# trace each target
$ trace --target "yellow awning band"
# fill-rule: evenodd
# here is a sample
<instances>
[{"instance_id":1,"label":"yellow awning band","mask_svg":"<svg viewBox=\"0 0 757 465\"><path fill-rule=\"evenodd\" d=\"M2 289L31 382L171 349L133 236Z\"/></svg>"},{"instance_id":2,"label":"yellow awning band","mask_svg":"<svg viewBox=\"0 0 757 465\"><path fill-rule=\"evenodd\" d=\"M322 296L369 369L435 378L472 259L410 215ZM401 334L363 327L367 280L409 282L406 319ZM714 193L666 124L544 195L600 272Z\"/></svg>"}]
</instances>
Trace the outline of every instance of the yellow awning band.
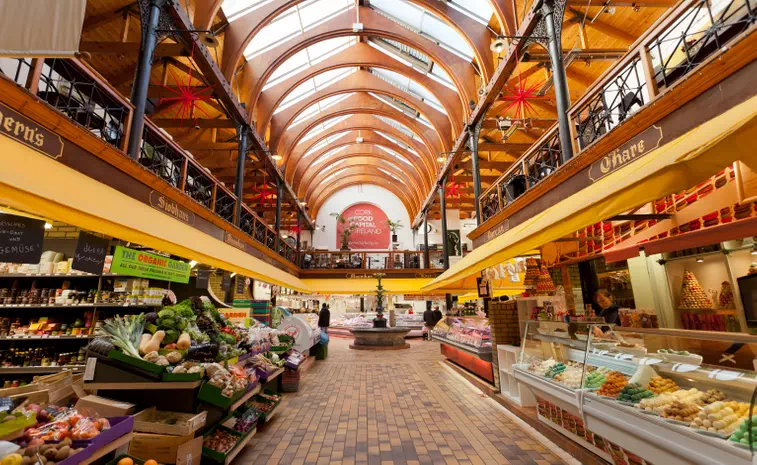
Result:
<instances>
[{"instance_id":1,"label":"yellow awning band","mask_svg":"<svg viewBox=\"0 0 757 465\"><path fill-rule=\"evenodd\" d=\"M752 97L647 155L547 209L473 251L422 289L428 291L452 288L465 288L483 269L565 236L594 223L643 204L689 188L707 179L736 160L741 160L750 165L757 162L757 154L754 150L754 141L757 135L757 97Z\"/></svg>"},{"instance_id":2,"label":"yellow awning band","mask_svg":"<svg viewBox=\"0 0 757 465\"><path fill-rule=\"evenodd\" d=\"M509 296L514 296L522 294L524 292L525 288L523 289L506 289L494 290L492 297L496 298L504 295ZM458 296L458 302L462 303L479 299L477 292L473 292Z\"/></svg>"},{"instance_id":3,"label":"yellow awning band","mask_svg":"<svg viewBox=\"0 0 757 465\"><path fill-rule=\"evenodd\" d=\"M308 286L315 294L373 294L376 288L377 280L373 279L303 279L304 284ZM421 288L430 282L432 278L383 278L382 284L388 294L415 294L422 293Z\"/></svg>"},{"instance_id":4,"label":"yellow awning band","mask_svg":"<svg viewBox=\"0 0 757 465\"><path fill-rule=\"evenodd\" d=\"M41 216L114 237L123 240L137 243L202 263L303 292L309 292L309 288L298 278L263 261L209 236L134 199L8 138L0 136L0 203Z\"/></svg>"}]
</instances>

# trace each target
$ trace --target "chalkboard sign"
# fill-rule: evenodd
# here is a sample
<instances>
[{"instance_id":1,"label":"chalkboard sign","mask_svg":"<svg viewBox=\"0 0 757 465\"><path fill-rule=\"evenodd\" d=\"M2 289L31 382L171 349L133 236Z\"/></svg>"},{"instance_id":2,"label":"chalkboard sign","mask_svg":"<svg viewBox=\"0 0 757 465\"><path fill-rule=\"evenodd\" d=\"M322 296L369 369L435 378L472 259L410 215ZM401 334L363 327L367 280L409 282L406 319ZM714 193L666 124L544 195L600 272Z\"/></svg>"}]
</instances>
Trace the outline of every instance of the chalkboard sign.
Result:
<instances>
[{"instance_id":1,"label":"chalkboard sign","mask_svg":"<svg viewBox=\"0 0 757 465\"><path fill-rule=\"evenodd\" d=\"M243 276L237 275L236 278L236 294L243 294L245 291L245 284L246 278Z\"/></svg>"},{"instance_id":2,"label":"chalkboard sign","mask_svg":"<svg viewBox=\"0 0 757 465\"><path fill-rule=\"evenodd\" d=\"M209 285L210 270L204 269L198 269L197 273L196 282L196 289L208 289Z\"/></svg>"},{"instance_id":3,"label":"chalkboard sign","mask_svg":"<svg viewBox=\"0 0 757 465\"><path fill-rule=\"evenodd\" d=\"M224 272L222 280L222 287L223 291L227 291L230 289L231 285L231 277L229 273Z\"/></svg>"},{"instance_id":4,"label":"chalkboard sign","mask_svg":"<svg viewBox=\"0 0 757 465\"><path fill-rule=\"evenodd\" d=\"M7 214L0 214L0 262L14 263L39 264L42 252L42 244L44 236L44 229L45 221L26 217Z\"/></svg>"},{"instance_id":5,"label":"chalkboard sign","mask_svg":"<svg viewBox=\"0 0 757 465\"><path fill-rule=\"evenodd\" d=\"M90 234L82 232L79 237L75 253L72 262L72 269L99 275L103 272L105 258L109 249L110 239L100 237Z\"/></svg>"}]
</instances>

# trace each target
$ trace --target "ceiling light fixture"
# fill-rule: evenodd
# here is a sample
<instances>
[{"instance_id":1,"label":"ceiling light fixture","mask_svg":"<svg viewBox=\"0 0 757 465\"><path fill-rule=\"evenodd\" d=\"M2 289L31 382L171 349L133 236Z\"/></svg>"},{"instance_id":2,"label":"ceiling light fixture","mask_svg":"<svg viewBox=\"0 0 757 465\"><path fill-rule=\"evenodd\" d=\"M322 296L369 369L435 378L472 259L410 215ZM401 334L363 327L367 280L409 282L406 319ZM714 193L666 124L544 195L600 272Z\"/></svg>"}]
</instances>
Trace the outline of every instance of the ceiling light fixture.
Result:
<instances>
[{"instance_id":1,"label":"ceiling light fixture","mask_svg":"<svg viewBox=\"0 0 757 465\"><path fill-rule=\"evenodd\" d=\"M48 229L48 230L53 228L53 225L50 223L46 222L44 225L44 229Z\"/></svg>"},{"instance_id":2,"label":"ceiling light fixture","mask_svg":"<svg viewBox=\"0 0 757 465\"><path fill-rule=\"evenodd\" d=\"M284 158L281 155L277 154L273 154L271 157L273 160L278 161L282 160Z\"/></svg>"},{"instance_id":3,"label":"ceiling light fixture","mask_svg":"<svg viewBox=\"0 0 757 465\"><path fill-rule=\"evenodd\" d=\"M437 162L442 163L446 161L444 160L446 160L444 156L440 155L439 155L437 159Z\"/></svg>"},{"instance_id":4,"label":"ceiling light fixture","mask_svg":"<svg viewBox=\"0 0 757 465\"><path fill-rule=\"evenodd\" d=\"M498 35L496 40L492 42L490 46L490 50L494 52L499 54L500 53L508 46L508 44L504 36L500 35Z\"/></svg>"},{"instance_id":5,"label":"ceiling light fixture","mask_svg":"<svg viewBox=\"0 0 757 465\"><path fill-rule=\"evenodd\" d=\"M238 273L234 272L230 275L230 278L232 278L236 276L237 274Z\"/></svg>"},{"instance_id":6,"label":"ceiling light fixture","mask_svg":"<svg viewBox=\"0 0 757 465\"><path fill-rule=\"evenodd\" d=\"M193 260L192 260L189 262L190 268L194 268L198 263L197 261Z\"/></svg>"},{"instance_id":7,"label":"ceiling light fixture","mask_svg":"<svg viewBox=\"0 0 757 465\"><path fill-rule=\"evenodd\" d=\"M704 258L702 257L698 257L696 260L697 263L702 263L704 262Z\"/></svg>"}]
</instances>

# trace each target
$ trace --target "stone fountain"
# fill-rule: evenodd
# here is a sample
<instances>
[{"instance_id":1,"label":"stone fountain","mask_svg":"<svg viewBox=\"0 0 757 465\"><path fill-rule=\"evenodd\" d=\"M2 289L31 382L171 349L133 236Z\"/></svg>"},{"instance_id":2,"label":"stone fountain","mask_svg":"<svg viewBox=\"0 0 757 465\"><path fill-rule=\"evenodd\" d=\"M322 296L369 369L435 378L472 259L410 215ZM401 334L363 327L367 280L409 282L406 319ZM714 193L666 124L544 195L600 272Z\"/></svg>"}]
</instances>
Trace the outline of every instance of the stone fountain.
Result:
<instances>
[{"instance_id":1,"label":"stone fountain","mask_svg":"<svg viewBox=\"0 0 757 465\"><path fill-rule=\"evenodd\" d=\"M376 309L377 315L373 322L373 328L361 328L349 329L355 339L349 348L359 350L399 350L409 348L409 344L405 342L405 337L409 332L410 328L393 328L387 327L387 321L383 314L384 304L384 295L386 292L381 283L381 279L386 275L379 273L374 276L379 280L375 292L377 299Z\"/></svg>"}]
</instances>

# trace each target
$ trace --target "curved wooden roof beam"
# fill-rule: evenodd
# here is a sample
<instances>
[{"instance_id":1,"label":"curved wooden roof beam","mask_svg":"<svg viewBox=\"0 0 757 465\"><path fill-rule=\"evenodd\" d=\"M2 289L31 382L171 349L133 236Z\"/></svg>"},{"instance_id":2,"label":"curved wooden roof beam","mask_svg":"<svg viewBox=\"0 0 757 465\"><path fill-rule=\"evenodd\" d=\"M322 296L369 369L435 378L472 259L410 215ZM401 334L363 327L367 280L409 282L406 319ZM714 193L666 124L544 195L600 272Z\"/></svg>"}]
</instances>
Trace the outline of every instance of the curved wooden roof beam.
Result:
<instances>
[{"instance_id":1,"label":"curved wooden roof beam","mask_svg":"<svg viewBox=\"0 0 757 465\"><path fill-rule=\"evenodd\" d=\"M308 185L311 180L321 172L332 166L337 166L339 167L346 166L341 163L336 163L342 160L350 160L357 157L371 157L389 162L400 168L403 172L407 173L421 191L427 193L430 189L429 180L424 174L415 164L408 165L397 159L380 148L385 146L379 146L369 143L364 142L359 144L353 141L333 148L343 148L338 152L333 154L326 160L318 164L316 159L312 160L308 159L308 165L304 168L301 176L295 178L297 195L301 197L304 192L301 186ZM317 164L317 168L310 168Z\"/></svg>"},{"instance_id":2,"label":"curved wooden roof beam","mask_svg":"<svg viewBox=\"0 0 757 465\"><path fill-rule=\"evenodd\" d=\"M409 152L399 145L385 138L370 129L364 131L352 131L341 138L310 155L306 158L301 160L295 170L290 184L295 185L305 174L322 156L335 149L345 147L344 152L341 151L332 155L332 160L337 160L345 153L351 153L353 146L369 146L379 148L380 153L385 154L391 158L392 156L378 147L390 149L407 159L410 164L420 176L426 188L430 188L435 179L436 172L427 169L420 157ZM361 144L356 142L357 137L362 137L363 141Z\"/></svg>"},{"instance_id":3,"label":"curved wooden roof beam","mask_svg":"<svg viewBox=\"0 0 757 465\"><path fill-rule=\"evenodd\" d=\"M289 94L301 84L327 71L347 67L370 67L384 69L395 72L411 79L428 90L439 102L444 108L451 122L453 129L461 128L467 111L467 105L463 107L456 92L412 68L385 54L364 42L361 42L347 48L307 69L306 74L299 73L269 88L262 92L255 110L258 130L262 132L261 128L267 127L274 111Z\"/></svg>"},{"instance_id":4,"label":"curved wooden roof beam","mask_svg":"<svg viewBox=\"0 0 757 465\"><path fill-rule=\"evenodd\" d=\"M279 15L305 0L276 0L235 19L226 32L222 62L223 66L222 70L228 79L232 76L245 50L256 34L272 21ZM465 40L474 52L475 58L483 75L483 82L488 82L494 71L493 57L489 47L491 40L491 35L485 26L483 26L467 16L441 2L434 0L407 0L434 14L451 27Z\"/></svg>"},{"instance_id":5,"label":"curved wooden roof beam","mask_svg":"<svg viewBox=\"0 0 757 465\"><path fill-rule=\"evenodd\" d=\"M458 88L462 104L466 105L471 100L476 100L475 72L471 64L427 38L405 28L367 7L360 6L360 17L364 27L358 35L351 29L355 19L355 11L350 9L309 30L292 41L285 42L257 56L246 62L240 97L244 99L249 109L256 107L262 88L277 68L296 53L316 43L330 39L357 35L367 37L374 36L394 40L422 52L445 70Z\"/></svg>"},{"instance_id":6,"label":"curved wooden roof beam","mask_svg":"<svg viewBox=\"0 0 757 465\"><path fill-rule=\"evenodd\" d=\"M397 99L401 101L421 114L434 128L441 142L446 146L451 146L455 136L452 132L452 128L446 115L419 99L387 83L369 72L360 70L334 84L314 93L310 96L274 115L270 129L270 146L276 146L286 130L298 117L301 113L313 105L328 98L351 93L363 94L370 98L370 92Z\"/></svg>"},{"instance_id":7,"label":"curved wooden roof beam","mask_svg":"<svg viewBox=\"0 0 757 465\"><path fill-rule=\"evenodd\" d=\"M438 169L435 159L436 154L431 151L422 141L412 138L373 115L369 114L357 114L328 128L310 141L298 144L292 149L289 155L289 163L284 166L286 178L291 183L293 174L299 160L314 147L331 136L350 131L380 131L407 145L418 153L422 162L435 177ZM333 143L342 142L340 138Z\"/></svg>"},{"instance_id":8,"label":"curved wooden roof beam","mask_svg":"<svg viewBox=\"0 0 757 465\"><path fill-rule=\"evenodd\" d=\"M309 211L312 218L316 218L320 209L326 201L334 195L342 190L355 185L372 185L381 187L391 192L392 192L395 186L391 184L383 179L378 178L374 179L358 180L352 178L350 179L331 184L323 190L327 194L321 198L316 208ZM402 198L398 196L398 198L403 204L410 218L412 218L412 207L408 206Z\"/></svg>"},{"instance_id":9,"label":"curved wooden roof beam","mask_svg":"<svg viewBox=\"0 0 757 465\"><path fill-rule=\"evenodd\" d=\"M382 183L382 187L384 187L398 197L403 203L411 219L417 213L418 207L411 202L403 190L404 186L398 181L380 172L366 175L357 173L346 174L330 180L322 185L318 192L308 201L311 207L311 214L313 218L317 217L317 212L323 204L334 192L351 185L364 184L375 184Z\"/></svg>"},{"instance_id":10,"label":"curved wooden roof beam","mask_svg":"<svg viewBox=\"0 0 757 465\"><path fill-rule=\"evenodd\" d=\"M330 167L319 172L303 186L305 193L302 198L307 201L313 194L319 190L320 183L334 173L340 173L337 177L356 171L364 172L366 174L385 174L390 173L400 182L404 185L404 192L408 194L415 204L420 205L425 198L426 192L420 190L416 182L409 176L405 173L399 170L386 161L369 156L357 156L349 159L335 166Z\"/></svg>"},{"instance_id":11,"label":"curved wooden roof beam","mask_svg":"<svg viewBox=\"0 0 757 465\"><path fill-rule=\"evenodd\" d=\"M319 124L333 118L346 115L365 114L373 114L390 118L402 124L417 135L429 149L432 154L449 151L449 145L439 135L435 130L422 124L380 100L365 94L357 93L329 107L312 118L292 128L288 128L277 144L269 144L270 148L276 151L284 157L284 163L288 162L290 153L299 141L303 137L312 129Z\"/></svg>"}]
</instances>

